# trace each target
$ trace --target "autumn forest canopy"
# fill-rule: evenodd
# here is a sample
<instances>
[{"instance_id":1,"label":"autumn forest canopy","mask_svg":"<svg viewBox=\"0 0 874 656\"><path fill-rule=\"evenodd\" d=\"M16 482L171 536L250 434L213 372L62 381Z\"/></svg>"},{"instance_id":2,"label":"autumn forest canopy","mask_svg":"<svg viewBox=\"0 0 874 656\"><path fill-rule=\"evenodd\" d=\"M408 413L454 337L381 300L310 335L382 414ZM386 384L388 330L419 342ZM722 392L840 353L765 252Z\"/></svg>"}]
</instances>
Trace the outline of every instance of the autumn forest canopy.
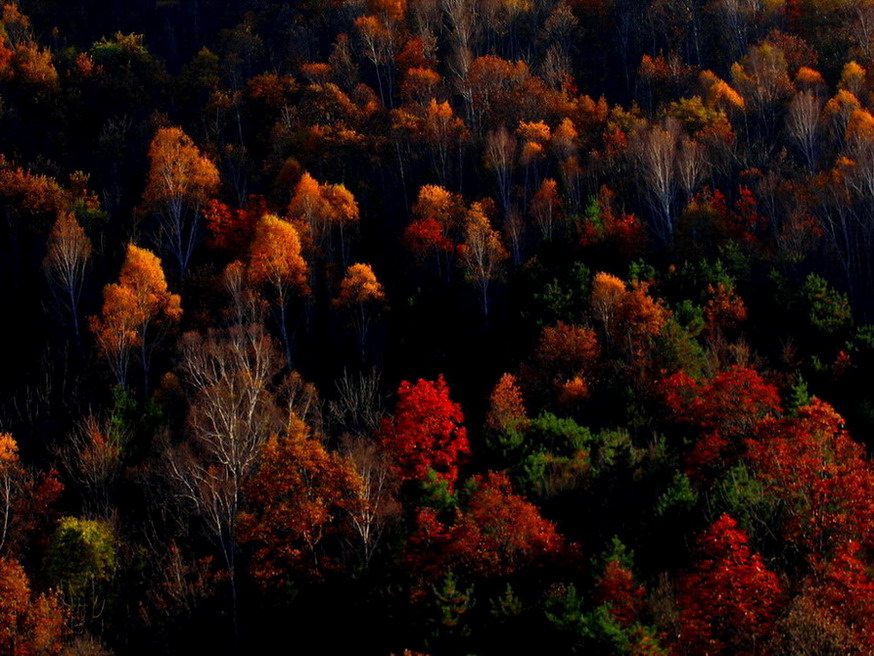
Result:
<instances>
[{"instance_id":1,"label":"autumn forest canopy","mask_svg":"<svg viewBox=\"0 0 874 656\"><path fill-rule=\"evenodd\" d=\"M609 656L866 656L874 647L874 0L7 0L0 10L0 549L0 656L169 654L346 653L392 655L603 654Z\"/></svg>"}]
</instances>

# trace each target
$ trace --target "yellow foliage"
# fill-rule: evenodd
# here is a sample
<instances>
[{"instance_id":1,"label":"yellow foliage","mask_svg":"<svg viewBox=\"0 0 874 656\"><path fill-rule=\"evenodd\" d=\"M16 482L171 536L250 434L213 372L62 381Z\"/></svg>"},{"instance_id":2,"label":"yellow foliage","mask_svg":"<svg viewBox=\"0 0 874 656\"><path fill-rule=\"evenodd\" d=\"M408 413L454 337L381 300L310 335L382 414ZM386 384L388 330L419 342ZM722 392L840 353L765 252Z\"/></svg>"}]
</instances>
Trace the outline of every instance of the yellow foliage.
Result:
<instances>
[{"instance_id":1,"label":"yellow foliage","mask_svg":"<svg viewBox=\"0 0 874 656\"><path fill-rule=\"evenodd\" d=\"M288 287L296 288L304 293L308 293L307 276L307 265L302 256L300 239L297 231L292 224L273 215L264 215L257 224L249 256L247 276L250 281L256 284L267 282L275 286L282 295Z\"/></svg>"},{"instance_id":2,"label":"yellow foliage","mask_svg":"<svg viewBox=\"0 0 874 656\"><path fill-rule=\"evenodd\" d=\"M445 226L454 223L462 206L461 196L453 193L438 185L424 185L420 189L416 203L412 206L412 214L419 219L433 218Z\"/></svg>"},{"instance_id":3,"label":"yellow foliage","mask_svg":"<svg viewBox=\"0 0 874 656\"><path fill-rule=\"evenodd\" d=\"M858 141L871 143L874 139L874 117L867 110L861 109L857 109L852 112L846 131L845 140L848 142Z\"/></svg>"},{"instance_id":4,"label":"yellow foliage","mask_svg":"<svg viewBox=\"0 0 874 656\"><path fill-rule=\"evenodd\" d=\"M370 265L363 263L357 263L348 267L344 278L341 283L340 294L335 301L336 305L345 306L362 305L367 303L384 301L385 295L383 287L376 277Z\"/></svg>"},{"instance_id":5,"label":"yellow foliage","mask_svg":"<svg viewBox=\"0 0 874 656\"><path fill-rule=\"evenodd\" d=\"M855 61L851 61L844 66L838 86L839 90L845 90L858 96L864 88L867 71Z\"/></svg>"},{"instance_id":6,"label":"yellow foliage","mask_svg":"<svg viewBox=\"0 0 874 656\"><path fill-rule=\"evenodd\" d=\"M219 171L210 160L204 156L190 138L178 127L160 128L152 141L148 153L150 166L144 198L146 202L154 206L183 202L202 203L215 193L220 183Z\"/></svg>"}]
</instances>

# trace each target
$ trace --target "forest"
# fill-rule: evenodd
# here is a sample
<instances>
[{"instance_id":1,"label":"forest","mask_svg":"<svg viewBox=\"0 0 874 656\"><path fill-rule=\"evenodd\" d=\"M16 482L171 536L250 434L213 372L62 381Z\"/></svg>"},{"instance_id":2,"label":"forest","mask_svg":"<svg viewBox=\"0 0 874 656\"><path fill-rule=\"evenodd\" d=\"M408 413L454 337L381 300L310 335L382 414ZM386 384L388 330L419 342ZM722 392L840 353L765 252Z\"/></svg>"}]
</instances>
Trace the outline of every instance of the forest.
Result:
<instances>
[{"instance_id":1,"label":"forest","mask_svg":"<svg viewBox=\"0 0 874 656\"><path fill-rule=\"evenodd\" d=\"M536 654L659 656L866 656L874 649L874 0L4 0L0 16L0 325L0 656L310 653L410 656Z\"/></svg>"}]
</instances>

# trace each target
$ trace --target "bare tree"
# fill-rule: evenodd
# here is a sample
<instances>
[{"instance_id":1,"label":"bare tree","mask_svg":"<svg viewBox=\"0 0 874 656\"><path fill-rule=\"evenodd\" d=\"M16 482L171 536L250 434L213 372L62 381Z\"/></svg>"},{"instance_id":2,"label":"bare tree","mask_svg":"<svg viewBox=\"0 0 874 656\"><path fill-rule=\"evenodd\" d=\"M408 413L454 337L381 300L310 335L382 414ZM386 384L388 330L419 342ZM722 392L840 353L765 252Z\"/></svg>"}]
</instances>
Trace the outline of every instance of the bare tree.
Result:
<instances>
[{"instance_id":1,"label":"bare tree","mask_svg":"<svg viewBox=\"0 0 874 656\"><path fill-rule=\"evenodd\" d=\"M400 517L401 507L397 499L399 488L399 481L394 474L391 458L377 446L372 439L361 436L347 436L344 442L344 451L361 479L361 484L355 487L359 503L350 504L350 522L354 533L358 539L364 566L367 567L385 532Z\"/></svg>"},{"instance_id":2,"label":"bare tree","mask_svg":"<svg viewBox=\"0 0 874 656\"><path fill-rule=\"evenodd\" d=\"M206 336L189 332L182 339L182 374L191 398L187 423L191 440L165 451L165 463L169 477L175 482L177 493L189 503L206 524L207 532L220 549L230 578L234 612L236 608L235 566L237 517L240 507L243 484L254 468L263 442L283 427L283 416L273 394L273 384L282 367L282 358L275 344L260 325L233 326L226 332L209 331Z\"/></svg>"},{"instance_id":3,"label":"bare tree","mask_svg":"<svg viewBox=\"0 0 874 656\"><path fill-rule=\"evenodd\" d=\"M79 313L79 301L85 274L92 252L92 245L84 230L72 213L64 212L58 217L49 237L47 253L43 262L43 269L57 300L69 315L77 343L80 338Z\"/></svg>"},{"instance_id":4,"label":"bare tree","mask_svg":"<svg viewBox=\"0 0 874 656\"><path fill-rule=\"evenodd\" d=\"M356 376L344 370L343 376L335 382L337 398L328 402L327 407L329 421L343 433L356 434L371 434L377 429L380 419L385 415L384 400L380 388L380 373L374 368L367 372L359 372Z\"/></svg>"},{"instance_id":5,"label":"bare tree","mask_svg":"<svg viewBox=\"0 0 874 656\"><path fill-rule=\"evenodd\" d=\"M811 173L815 170L818 152L819 130L822 102L812 91L804 91L796 94L790 103L786 118L786 126L787 134L802 156L807 167Z\"/></svg>"},{"instance_id":6,"label":"bare tree","mask_svg":"<svg viewBox=\"0 0 874 656\"><path fill-rule=\"evenodd\" d=\"M112 505L112 497L113 487L120 472L123 446L128 437L111 418L88 414L79 424L68 437L66 443L58 449L59 459L68 476L82 488L84 494L86 508L100 517L109 518Z\"/></svg>"},{"instance_id":7,"label":"bare tree","mask_svg":"<svg viewBox=\"0 0 874 656\"><path fill-rule=\"evenodd\" d=\"M501 205L504 215L507 216L510 210L510 197L513 165L516 159L517 145L516 138L502 125L498 130L488 133L486 140L486 163L495 173L497 180Z\"/></svg>"},{"instance_id":8,"label":"bare tree","mask_svg":"<svg viewBox=\"0 0 874 656\"><path fill-rule=\"evenodd\" d=\"M684 135L680 141L677 159L677 170L680 186L687 200L694 194L707 169L707 161L703 145L690 137Z\"/></svg>"},{"instance_id":9,"label":"bare tree","mask_svg":"<svg viewBox=\"0 0 874 656\"><path fill-rule=\"evenodd\" d=\"M679 182L677 161L679 152L680 126L676 121L669 119L662 125L653 125L639 133L633 144L633 155L653 213L653 221L650 227L658 239L664 244L668 244L672 241L673 225L672 206Z\"/></svg>"}]
</instances>

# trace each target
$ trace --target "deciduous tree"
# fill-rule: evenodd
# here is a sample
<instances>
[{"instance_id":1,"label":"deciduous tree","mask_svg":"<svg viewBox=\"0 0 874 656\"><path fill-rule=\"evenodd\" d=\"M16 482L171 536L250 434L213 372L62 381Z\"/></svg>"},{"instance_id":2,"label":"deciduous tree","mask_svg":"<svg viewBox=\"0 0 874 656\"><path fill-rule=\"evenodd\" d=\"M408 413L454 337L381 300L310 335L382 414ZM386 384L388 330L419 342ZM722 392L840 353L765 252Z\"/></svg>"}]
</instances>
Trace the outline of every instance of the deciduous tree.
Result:
<instances>
[{"instance_id":1,"label":"deciduous tree","mask_svg":"<svg viewBox=\"0 0 874 656\"><path fill-rule=\"evenodd\" d=\"M502 263L507 260L509 256L500 238L500 233L492 228L489 219L480 203L474 202L467 213L465 219L464 235L465 239L461 253L461 260L470 279L479 287L484 316L488 317L488 291L490 285L498 275Z\"/></svg>"},{"instance_id":2,"label":"deciduous tree","mask_svg":"<svg viewBox=\"0 0 874 656\"><path fill-rule=\"evenodd\" d=\"M178 127L159 128L149 147L149 170L146 188L143 197L146 206L158 216L165 246L174 259L180 276L184 275L200 236L200 209L210 197L214 196L220 184L218 169L197 147L190 138Z\"/></svg>"},{"instance_id":3,"label":"deciduous tree","mask_svg":"<svg viewBox=\"0 0 874 656\"><path fill-rule=\"evenodd\" d=\"M161 337L171 326L179 322L182 312L179 295L169 292L160 260L151 251L129 244L119 277L119 282L106 285L103 294L103 307L100 316L91 317L90 326L101 354L108 362L119 383L126 384L131 351L138 347L147 385L151 356Z\"/></svg>"},{"instance_id":4,"label":"deciduous tree","mask_svg":"<svg viewBox=\"0 0 874 656\"><path fill-rule=\"evenodd\" d=\"M375 315L379 312L385 301L385 293L381 284L377 279L370 265L362 263L358 263L349 266L341 283L339 296L334 300L334 304L345 309L351 313L353 325L358 338L362 361L366 359L366 342L370 327Z\"/></svg>"},{"instance_id":5,"label":"deciduous tree","mask_svg":"<svg viewBox=\"0 0 874 656\"><path fill-rule=\"evenodd\" d=\"M356 492L363 484L355 468L342 455L328 452L320 440L312 436L304 423L296 418L292 418L286 434L270 437L262 448L261 464L257 472L247 483L245 489L247 504L239 519L241 541L253 545L252 575L264 585L283 587L297 574L317 575L321 568L329 564L319 551L320 544L327 536L340 532L349 511L363 499Z\"/></svg>"},{"instance_id":6,"label":"deciduous tree","mask_svg":"<svg viewBox=\"0 0 874 656\"><path fill-rule=\"evenodd\" d=\"M309 292L307 276L309 269L301 253L301 241L295 225L269 214L263 216L256 225L255 232L250 248L246 271L247 280L254 285L265 285L271 290L273 299L277 309L280 330L289 364L292 356L291 337L288 327L288 304L294 292L305 294Z\"/></svg>"},{"instance_id":7,"label":"deciduous tree","mask_svg":"<svg viewBox=\"0 0 874 656\"><path fill-rule=\"evenodd\" d=\"M456 481L461 460L470 452L463 416L460 405L451 401L448 387L441 374L435 382L419 379L414 385L404 380L398 390L398 403L393 417L382 419L379 432L381 442L393 458L399 475L402 480L424 481L431 469L452 488Z\"/></svg>"},{"instance_id":8,"label":"deciduous tree","mask_svg":"<svg viewBox=\"0 0 874 656\"><path fill-rule=\"evenodd\" d=\"M694 570L685 576L679 584L678 602L681 610L681 623L680 644L694 653L725 654L756 654L771 632L782 602L782 592L777 576L766 568L760 555L750 550L747 536L729 515L722 515L698 540L700 555Z\"/></svg>"},{"instance_id":9,"label":"deciduous tree","mask_svg":"<svg viewBox=\"0 0 874 656\"><path fill-rule=\"evenodd\" d=\"M72 213L62 211L51 232L49 237L47 254L43 262L45 272L59 301L69 315L77 343L80 337L79 318L79 302L86 269L92 253L91 241Z\"/></svg>"}]
</instances>

